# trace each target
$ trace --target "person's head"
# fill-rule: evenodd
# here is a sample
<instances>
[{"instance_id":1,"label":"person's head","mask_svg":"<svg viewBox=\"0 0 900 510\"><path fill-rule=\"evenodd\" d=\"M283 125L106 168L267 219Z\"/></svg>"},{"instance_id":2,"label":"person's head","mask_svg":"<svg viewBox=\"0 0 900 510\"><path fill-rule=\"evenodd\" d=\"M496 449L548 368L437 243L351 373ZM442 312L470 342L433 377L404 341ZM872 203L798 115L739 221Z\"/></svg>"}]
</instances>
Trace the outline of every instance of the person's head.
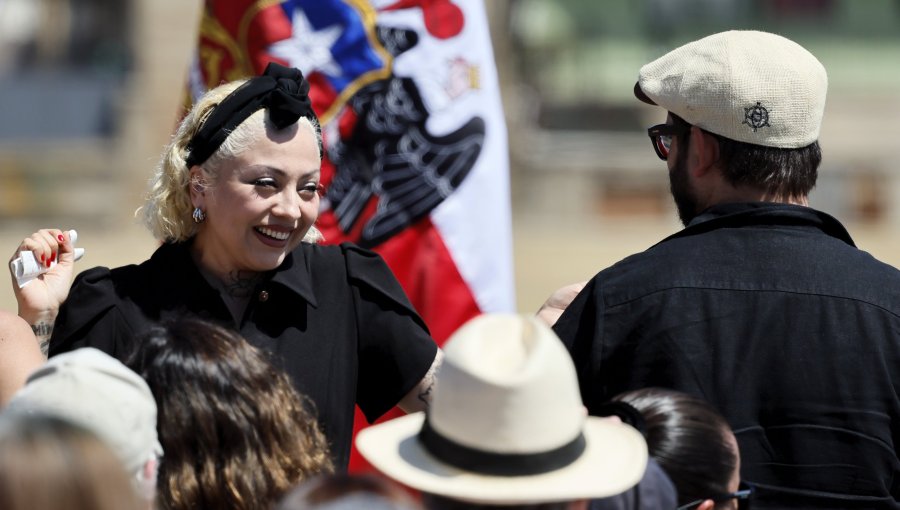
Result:
<instances>
[{"instance_id":1,"label":"person's head","mask_svg":"<svg viewBox=\"0 0 900 510\"><path fill-rule=\"evenodd\" d=\"M88 347L55 356L29 376L24 387L18 391L5 409L3 414L15 416L38 414L47 414L61 417L88 429L105 442L119 457L137 485L138 492L147 499L152 499L156 482L156 465L163 452L157 434L157 406L150 389L143 379L116 359L95 348Z\"/></svg>"},{"instance_id":2,"label":"person's head","mask_svg":"<svg viewBox=\"0 0 900 510\"><path fill-rule=\"evenodd\" d=\"M721 202L755 199L768 201L804 203L816 182L821 153L818 141L825 104L827 77L824 67L812 54L794 42L777 35L753 31L730 31L712 35L680 47L641 68L634 91L639 100L666 108L669 113L666 123L653 127L648 131L658 156L667 161L673 194L682 221L686 224L705 208Z\"/></svg>"},{"instance_id":3,"label":"person's head","mask_svg":"<svg viewBox=\"0 0 900 510\"><path fill-rule=\"evenodd\" d=\"M100 439L88 430L62 418L41 414L0 416L0 508L7 510L136 510L149 507L148 502L139 499L119 457Z\"/></svg>"},{"instance_id":4,"label":"person's head","mask_svg":"<svg viewBox=\"0 0 900 510\"><path fill-rule=\"evenodd\" d=\"M160 241L177 242L192 239L223 270L265 271L276 268L288 253L302 241L316 242L321 236L313 225L318 217L322 137L308 94L309 86L298 70L270 64L263 75L247 80L228 83L211 90L198 100L181 123L161 158L142 214L144 222Z\"/></svg>"},{"instance_id":5,"label":"person's head","mask_svg":"<svg viewBox=\"0 0 900 510\"><path fill-rule=\"evenodd\" d=\"M627 403L640 413L650 454L670 477L678 492L678 505L696 504L689 507L704 510L738 508L741 499L725 497L740 490L740 456L736 440L727 422L713 407L701 399L676 391L657 388L648 388L623 393L614 397L613 401Z\"/></svg>"},{"instance_id":6,"label":"person's head","mask_svg":"<svg viewBox=\"0 0 900 510\"><path fill-rule=\"evenodd\" d=\"M354 475L342 473L317 477L304 482L291 491L277 506L274 510L334 510L355 509L380 510L417 510L421 508L405 491L388 481L372 475Z\"/></svg>"},{"instance_id":7,"label":"person's head","mask_svg":"<svg viewBox=\"0 0 900 510\"><path fill-rule=\"evenodd\" d=\"M618 494L634 486L642 478L647 462L646 444L638 432L629 426L601 418L587 417L582 404L575 368L561 341L546 324L534 317L489 313L468 321L444 345L445 358L437 375L432 403L426 416L420 412L363 429L356 437L357 450L377 469L400 483L434 496L433 503L449 500L464 508L478 508L482 505L519 506L558 503L568 506L576 502Z\"/></svg>"},{"instance_id":8,"label":"person's head","mask_svg":"<svg viewBox=\"0 0 900 510\"><path fill-rule=\"evenodd\" d=\"M195 508L268 509L291 487L303 479L332 469L325 439L305 401L293 387L286 374L274 368L260 352L235 332L197 319L183 318L151 329L139 338L137 350L127 364L145 378L156 398L159 411L158 430L166 454L159 468L158 499L161 507L169 510Z\"/></svg>"}]
</instances>

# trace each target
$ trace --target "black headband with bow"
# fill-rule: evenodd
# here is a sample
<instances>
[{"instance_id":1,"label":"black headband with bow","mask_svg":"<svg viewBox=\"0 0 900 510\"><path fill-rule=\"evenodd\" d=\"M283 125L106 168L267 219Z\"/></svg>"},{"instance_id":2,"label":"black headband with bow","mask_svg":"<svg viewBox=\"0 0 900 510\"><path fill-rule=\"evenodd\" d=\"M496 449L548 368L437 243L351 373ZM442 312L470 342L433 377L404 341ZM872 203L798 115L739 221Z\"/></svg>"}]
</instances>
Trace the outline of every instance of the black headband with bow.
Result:
<instances>
[{"instance_id":1,"label":"black headband with bow","mask_svg":"<svg viewBox=\"0 0 900 510\"><path fill-rule=\"evenodd\" d=\"M286 67L273 62L268 64L262 76L252 78L231 93L216 106L196 134L192 137L187 146L189 153L186 159L187 168L204 163L222 144L233 130L257 110L264 108L269 111L269 118L276 128L282 129L293 124L302 116L315 121L314 125L318 126L317 119L308 94L310 86L298 69Z\"/></svg>"}]
</instances>

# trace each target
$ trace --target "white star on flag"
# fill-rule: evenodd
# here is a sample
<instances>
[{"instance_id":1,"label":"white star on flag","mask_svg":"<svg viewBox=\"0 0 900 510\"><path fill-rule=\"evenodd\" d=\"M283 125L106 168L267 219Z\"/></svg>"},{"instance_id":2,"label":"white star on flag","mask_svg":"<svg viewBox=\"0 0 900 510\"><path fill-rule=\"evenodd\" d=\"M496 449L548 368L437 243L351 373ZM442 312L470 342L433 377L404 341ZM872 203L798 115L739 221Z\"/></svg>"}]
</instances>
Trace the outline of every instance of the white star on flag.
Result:
<instances>
[{"instance_id":1,"label":"white star on flag","mask_svg":"<svg viewBox=\"0 0 900 510\"><path fill-rule=\"evenodd\" d=\"M342 74L341 68L334 60L330 49L342 33L342 27L338 25L333 25L317 31L313 28L305 14L301 9L294 9L292 24L292 37L275 43L268 48L268 52L274 56L286 60L290 66L298 68L307 75L315 71L319 71L327 75L338 76Z\"/></svg>"}]
</instances>

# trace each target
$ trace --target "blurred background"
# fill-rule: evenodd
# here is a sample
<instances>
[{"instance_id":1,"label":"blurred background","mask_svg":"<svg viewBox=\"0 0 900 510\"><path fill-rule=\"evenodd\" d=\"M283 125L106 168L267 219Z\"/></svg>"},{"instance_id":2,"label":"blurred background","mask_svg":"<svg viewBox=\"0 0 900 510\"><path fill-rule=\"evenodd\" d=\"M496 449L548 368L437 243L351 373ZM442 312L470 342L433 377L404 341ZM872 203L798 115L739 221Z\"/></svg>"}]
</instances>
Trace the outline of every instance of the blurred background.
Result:
<instances>
[{"instance_id":1,"label":"blurred background","mask_svg":"<svg viewBox=\"0 0 900 510\"><path fill-rule=\"evenodd\" d=\"M641 65L686 42L726 29L756 29L776 32L796 40L817 56L828 70L830 85L821 142L825 159L810 204L841 219L862 249L893 265L900 266L900 181L894 160L900 149L900 0L488 0L488 12L509 133L517 301L520 312L533 312L556 287L587 278L628 254L643 250L680 228L669 196L665 165L657 158L646 135L646 127L663 121L665 112L634 100L631 91ZM114 266L146 260L156 243L134 218L148 179L184 105L186 74L195 46L201 2L180 0L0 0L0 246L10 257L23 237L42 227L76 228L87 254L79 269L97 265ZM1 286L0 309L16 310L11 286Z\"/></svg>"}]
</instances>

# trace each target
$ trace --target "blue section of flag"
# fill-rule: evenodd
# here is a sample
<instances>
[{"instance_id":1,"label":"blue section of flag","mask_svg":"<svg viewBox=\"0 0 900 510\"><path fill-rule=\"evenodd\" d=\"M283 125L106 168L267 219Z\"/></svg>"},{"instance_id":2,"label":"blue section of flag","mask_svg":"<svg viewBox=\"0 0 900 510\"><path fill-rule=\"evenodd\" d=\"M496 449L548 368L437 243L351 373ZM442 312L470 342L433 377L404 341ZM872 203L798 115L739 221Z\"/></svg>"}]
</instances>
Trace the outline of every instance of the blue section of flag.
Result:
<instances>
[{"instance_id":1,"label":"blue section of flag","mask_svg":"<svg viewBox=\"0 0 900 510\"><path fill-rule=\"evenodd\" d=\"M293 19L296 9L302 10L306 16L314 30L321 30L340 25L342 30L341 35L330 48L334 60L340 69L342 74L323 73L339 95L347 87L366 73L383 68L386 64L380 55L375 51L367 34L364 22L357 10L342 0L287 0L281 4L288 19Z\"/></svg>"}]
</instances>

